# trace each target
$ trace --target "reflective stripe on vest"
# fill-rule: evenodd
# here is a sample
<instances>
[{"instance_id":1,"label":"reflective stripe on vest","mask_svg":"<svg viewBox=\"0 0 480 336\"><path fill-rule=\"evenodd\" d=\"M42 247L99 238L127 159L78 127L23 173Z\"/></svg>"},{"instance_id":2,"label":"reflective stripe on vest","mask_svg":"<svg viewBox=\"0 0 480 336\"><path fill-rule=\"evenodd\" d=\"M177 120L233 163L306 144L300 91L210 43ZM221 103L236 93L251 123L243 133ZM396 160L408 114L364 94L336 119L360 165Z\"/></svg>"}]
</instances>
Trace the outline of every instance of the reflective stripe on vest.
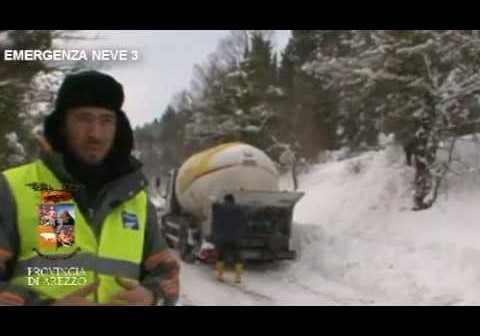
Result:
<instances>
[{"instance_id":1,"label":"reflective stripe on vest","mask_svg":"<svg viewBox=\"0 0 480 336\"><path fill-rule=\"evenodd\" d=\"M59 259L51 260L38 256L18 262L15 269L14 276L31 275L33 269L35 268L39 271L57 269L66 269L69 274L80 268L86 270L107 275L118 276L134 279L138 279L140 274L138 264L127 261L100 257L87 253L81 253L73 257L65 259Z\"/></svg>"},{"instance_id":2,"label":"reflective stripe on vest","mask_svg":"<svg viewBox=\"0 0 480 336\"><path fill-rule=\"evenodd\" d=\"M49 205L70 207L74 213L75 245L52 248L42 247L39 242L42 228L39 217L39 206L42 202L41 192L34 190L26 184L33 183L44 183L56 189L62 189L62 184L41 161L37 160L33 163L9 170L4 173L16 201L17 211L17 224L20 240L19 252L13 278L14 283L37 290L42 297L59 298L69 294L81 288L99 278L100 283L95 295L88 297L93 301L108 303L114 295L123 290L115 281L115 275L139 281L143 253L147 207L147 196L143 190L128 200L114 207L103 222L100 237L98 241L90 226L74 200L64 201ZM133 219L136 225L126 225L125 218Z\"/></svg>"}]
</instances>

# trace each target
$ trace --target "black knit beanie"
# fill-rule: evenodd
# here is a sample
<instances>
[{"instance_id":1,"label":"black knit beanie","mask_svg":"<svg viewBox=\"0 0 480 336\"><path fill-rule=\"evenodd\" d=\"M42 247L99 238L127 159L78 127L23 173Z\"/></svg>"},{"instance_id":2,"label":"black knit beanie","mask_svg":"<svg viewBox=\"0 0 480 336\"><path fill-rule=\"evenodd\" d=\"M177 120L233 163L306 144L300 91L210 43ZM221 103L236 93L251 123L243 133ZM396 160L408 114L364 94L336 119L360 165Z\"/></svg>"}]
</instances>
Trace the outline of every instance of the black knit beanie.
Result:
<instances>
[{"instance_id":1,"label":"black knit beanie","mask_svg":"<svg viewBox=\"0 0 480 336\"><path fill-rule=\"evenodd\" d=\"M66 142L63 135L60 131L64 126L66 111L71 108L88 106L93 107L101 107L114 111L117 115L117 130L112 150L112 155L119 156L129 157L133 147L133 132L129 122L125 114L121 109L124 99L124 94L122 85L116 81L113 77L96 71L87 71L70 75L66 77L59 90L54 111L45 119L44 128L44 132L45 136L54 150L59 152L64 153L66 149Z\"/></svg>"},{"instance_id":2,"label":"black knit beanie","mask_svg":"<svg viewBox=\"0 0 480 336\"><path fill-rule=\"evenodd\" d=\"M76 74L67 76L61 86L58 95L56 102L56 110L65 110L71 108L87 106L102 107L114 111L120 111L124 100L124 94L122 85L116 81L113 77L96 71L87 71Z\"/></svg>"},{"instance_id":3,"label":"black knit beanie","mask_svg":"<svg viewBox=\"0 0 480 336\"><path fill-rule=\"evenodd\" d=\"M133 132L130 124L124 112L121 110L124 99L124 94L122 85L116 81L113 77L96 71L87 71L70 75L66 77L59 90L54 111L45 119L44 126L44 134L54 151L64 154L70 161L75 159L69 151L65 137L64 132L60 131L65 128L65 117L68 109L79 107L101 107L114 111L117 116L117 125L115 137L111 152L108 155L105 161L106 165L114 170L122 168L117 174L112 171L112 175L120 175L129 169L129 163L133 146Z\"/></svg>"}]
</instances>

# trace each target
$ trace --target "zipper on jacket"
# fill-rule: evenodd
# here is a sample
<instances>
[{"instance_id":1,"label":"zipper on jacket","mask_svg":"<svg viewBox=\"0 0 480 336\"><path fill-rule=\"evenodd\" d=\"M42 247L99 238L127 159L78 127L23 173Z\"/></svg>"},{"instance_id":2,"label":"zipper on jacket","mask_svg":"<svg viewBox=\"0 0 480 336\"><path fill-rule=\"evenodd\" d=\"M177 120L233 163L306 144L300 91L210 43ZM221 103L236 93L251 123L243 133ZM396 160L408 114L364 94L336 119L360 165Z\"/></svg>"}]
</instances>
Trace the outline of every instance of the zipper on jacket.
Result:
<instances>
[{"instance_id":1,"label":"zipper on jacket","mask_svg":"<svg viewBox=\"0 0 480 336\"><path fill-rule=\"evenodd\" d=\"M94 229L93 228L93 223L92 225L94 213L94 208L88 208L88 226L89 226L92 233L97 241L97 249L96 254L98 257L98 248L99 240L98 240ZM94 302L97 303L98 303L98 288L97 288L94 293ZM96 271L94 271L93 274L93 281L96 281L98 275Z\"/></svg>"}]
</instances>

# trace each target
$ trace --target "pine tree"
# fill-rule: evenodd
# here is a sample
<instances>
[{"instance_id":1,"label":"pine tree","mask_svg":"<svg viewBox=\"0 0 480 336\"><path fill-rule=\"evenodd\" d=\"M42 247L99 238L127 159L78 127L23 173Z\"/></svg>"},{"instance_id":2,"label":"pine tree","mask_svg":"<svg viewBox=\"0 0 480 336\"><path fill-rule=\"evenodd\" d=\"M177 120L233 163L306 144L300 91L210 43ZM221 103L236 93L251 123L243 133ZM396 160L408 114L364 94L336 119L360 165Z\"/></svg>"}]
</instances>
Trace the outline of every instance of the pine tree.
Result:
<instances>
[{"instance_id":1,"label":"pine tree","mask_svg":"<svg viewBox=\"0 0 480 336\"><path fill-rule=\"evenodd\" d=\"M224 46L233 44L232 40L238 42L238 36L249 36L249 40L241 39L242 45L236 45L235 54L231 52L225 53L225 47L210 57L210 62L201 70L197 69L196 73L199 78L196 83L194 99L190 122L186 126L187 142L193 142L204 148L220 143L230 141L244 141L260 147L266 149L273 143L268 133L276 116L273 108L276 98L279 94L275 86L277 79L277 66L268 32L260 31L253 31L240 35L235 32L219 45ZM233 59L237 61L227 61Z\"/></svg>"},{"instance_id":2,"label":"pine tree","mask_svg":"<svg viewBox=\"0 0 480 336\"><path fill-rule=\"evenodd\" d=\"M280 85L286 94L283 100L282 115L286 125L290 127L289 131L292 138L296 139L297 144L303 156L310 158L315 157L320 149L332 149L336 147L336 122L335 118L336 106L336 95L323 86L320 80L304 71L303 67L314 58L319 47L321 31L313 30L293 30L292 35L282 56L280 72Z\"/></svg>"}]
</instances>

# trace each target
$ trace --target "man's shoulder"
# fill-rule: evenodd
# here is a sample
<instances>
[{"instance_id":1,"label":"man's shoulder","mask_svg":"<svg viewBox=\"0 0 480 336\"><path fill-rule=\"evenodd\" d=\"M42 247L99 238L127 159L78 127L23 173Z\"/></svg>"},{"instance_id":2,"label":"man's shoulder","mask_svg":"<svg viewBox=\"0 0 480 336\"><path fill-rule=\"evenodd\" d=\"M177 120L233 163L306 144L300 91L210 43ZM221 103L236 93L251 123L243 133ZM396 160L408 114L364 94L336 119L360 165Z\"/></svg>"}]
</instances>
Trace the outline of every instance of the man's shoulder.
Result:
<instances>
[{"instance_id":1,"label":"man's shoulder","mask_svg":"<svg viewBox=\"0 0 480 336\"><path fill-rule=\"evenodd\" d=\"M37 159L29 162L20 164L15 166L12 166L0 172L0 175L2 175L2 177L6 178L10 175L32 167L40 161L41 160Z\"/></svg>"},{"instance_id":2,"label":"man's shoulder","mask_svg":"<svg viewBox=\"0 0 480 336\"><path fill-rule=\"evenodd\" d=\"M236 203L234 203L233 205L232 203L232 208L236 210L237 211L242 211L242 206Z\"/></svg>"},{"instance_id":3,"label":"man's shoulder","mask_svg":"<svg viewBox=\"0 0 480 336\"><path fill-rule=\"evenodd\" d=\"M236 204L224 204L223 207L222 207L225 212L229 214L238 214L242 212L243 212L242 208L240 205Z\"/></svg>"}]
</instances>

